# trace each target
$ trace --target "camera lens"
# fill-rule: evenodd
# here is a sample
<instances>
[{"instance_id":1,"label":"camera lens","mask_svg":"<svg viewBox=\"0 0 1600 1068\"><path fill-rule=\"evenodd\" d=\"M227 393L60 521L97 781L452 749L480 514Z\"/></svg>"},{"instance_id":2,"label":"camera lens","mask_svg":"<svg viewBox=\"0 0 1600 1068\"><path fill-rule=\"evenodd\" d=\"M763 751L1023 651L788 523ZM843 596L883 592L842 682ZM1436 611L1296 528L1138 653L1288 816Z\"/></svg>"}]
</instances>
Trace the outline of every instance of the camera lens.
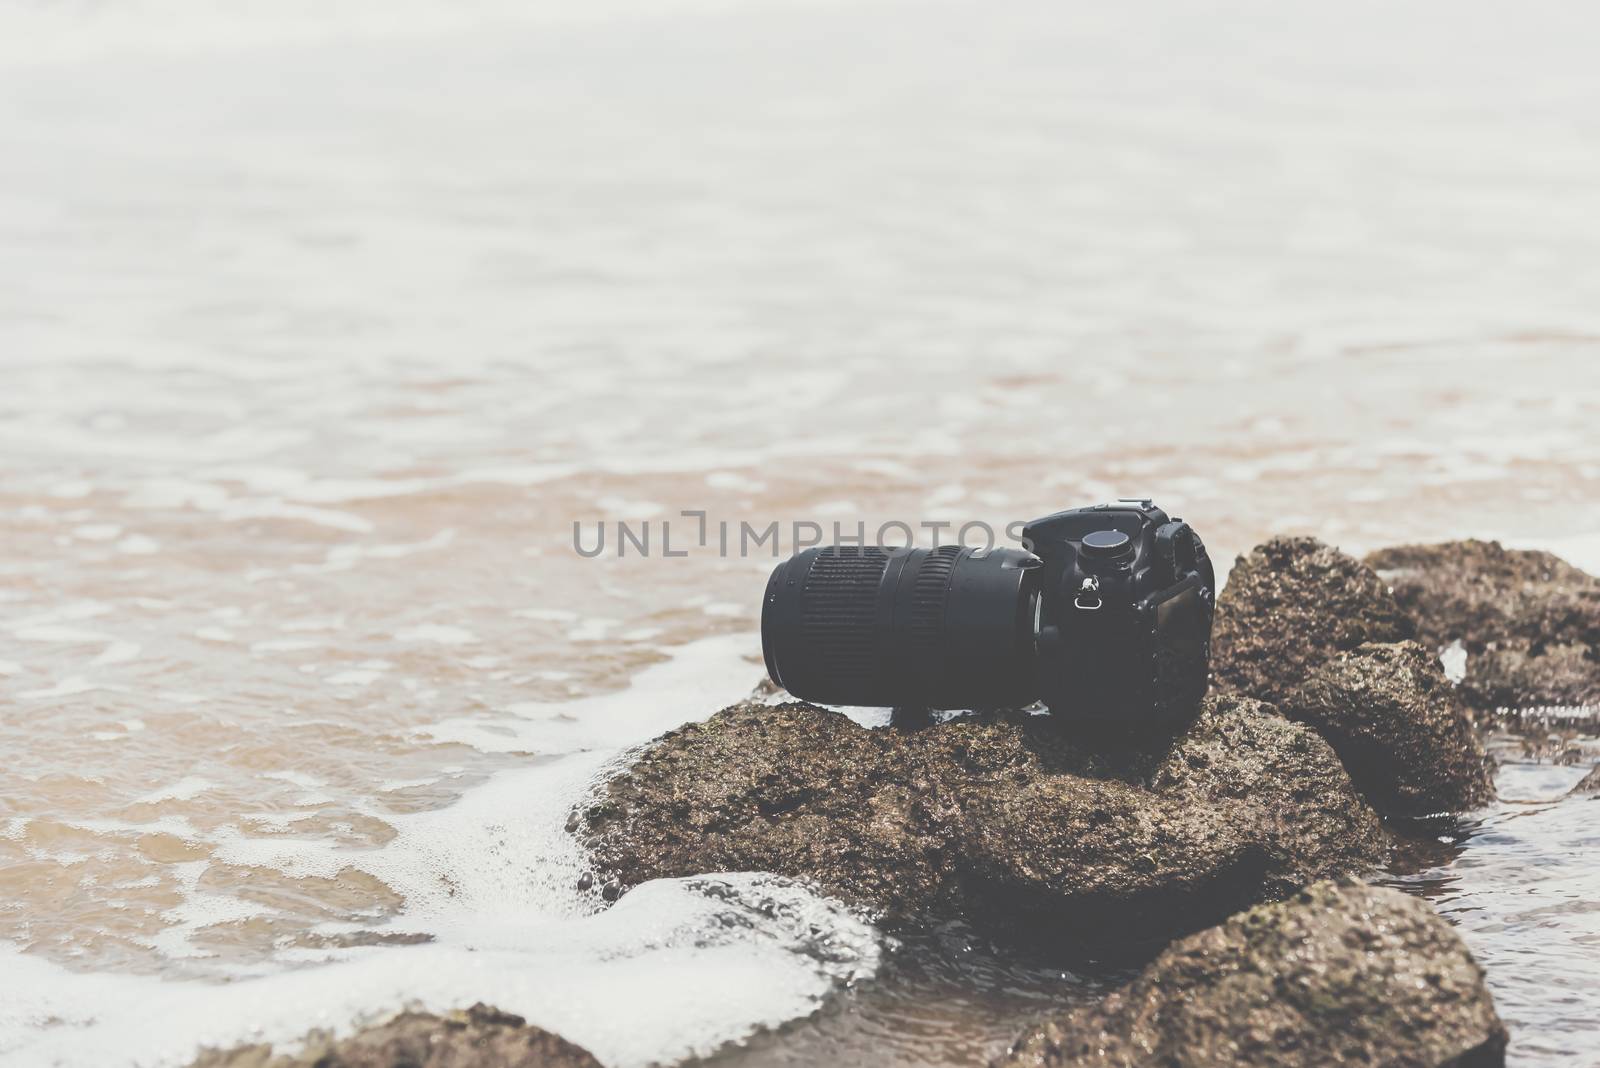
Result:
<instances>
[{"instance_id":1,"label":"camera lens","mask_svg":"<svg viewBox=\"0 0 1600 1068\"><path fill-rule=\"evenodd\" d=\"M1035 699L1033 656L1038 623L1039 595L1035 556L1011 548L981 550L959 546L893 550L878 546L836 546L808 549L778 566L771 574L763 604L762 635L767 669L772 679L798 698L831 704L940 708L980 708L1022 705Z\"/></svg>"}]
</instances>

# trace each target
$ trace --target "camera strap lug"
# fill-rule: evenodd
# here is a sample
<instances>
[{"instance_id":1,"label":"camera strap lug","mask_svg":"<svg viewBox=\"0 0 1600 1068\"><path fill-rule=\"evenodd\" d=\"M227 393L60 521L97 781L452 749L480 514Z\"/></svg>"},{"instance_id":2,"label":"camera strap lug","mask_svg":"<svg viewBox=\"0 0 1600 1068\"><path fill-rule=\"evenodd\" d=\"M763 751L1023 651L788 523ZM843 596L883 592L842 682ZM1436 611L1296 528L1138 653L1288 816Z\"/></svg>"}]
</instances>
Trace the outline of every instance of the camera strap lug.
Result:
<instances>
[{"instance_id":1,"label":"camera strap lug","mask_svg":"<svg viewBox=\"0 0 1600 1068\"><path fill-rule=\"evenodd\" d=\"M1099 593L1099 580L1093 576L1088 576L1083 579L1078 592L1074 599L1074 606L1081 610L1091 611L1101 609L1103 602ZM1086 603L1091 597L1093 603Z\"/></svg>"}]
</instances>

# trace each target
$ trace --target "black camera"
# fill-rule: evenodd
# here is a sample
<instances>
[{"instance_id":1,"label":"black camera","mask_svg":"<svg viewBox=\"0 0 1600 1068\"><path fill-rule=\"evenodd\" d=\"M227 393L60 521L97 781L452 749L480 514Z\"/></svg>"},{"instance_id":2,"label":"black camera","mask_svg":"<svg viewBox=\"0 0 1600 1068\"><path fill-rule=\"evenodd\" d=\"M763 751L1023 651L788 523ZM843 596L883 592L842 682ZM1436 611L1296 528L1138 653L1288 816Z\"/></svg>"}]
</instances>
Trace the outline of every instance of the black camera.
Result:
<instances>
[{"instance_id":1,"label":"black camera","mask_svg":"<svg viewBox=\"0 0 1600 1068\"><path fill-rule=\"evenodd\" d=\"M796 697L821 703L935 709L1019 708L1041 700L1052 714L1089 725L1140 727L1174 723L1192 716L1206 690L1215 588L1214 566L1191 526L1167 515L1146 498L1058 512L1024 524L1021 548L835 546L807 549L775 568L768 582L762 612L763 655L771 678Z\"/></svg>"}]
</instances>

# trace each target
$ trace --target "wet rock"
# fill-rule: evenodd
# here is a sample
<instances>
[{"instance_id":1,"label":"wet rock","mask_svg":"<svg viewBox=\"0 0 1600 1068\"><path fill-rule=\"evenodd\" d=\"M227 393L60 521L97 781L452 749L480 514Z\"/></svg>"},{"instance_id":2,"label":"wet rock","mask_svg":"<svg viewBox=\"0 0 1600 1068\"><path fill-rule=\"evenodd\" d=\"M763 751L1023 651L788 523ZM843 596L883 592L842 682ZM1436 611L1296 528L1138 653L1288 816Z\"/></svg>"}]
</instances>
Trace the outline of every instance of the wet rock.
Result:
<instances>
[{"instance_id":1,"label":"wet rock","mask_svg":"<svg viewBox=\"0 0 1600 1068\"><path fill-rule=\"evenodd\" d=\"M1600 765L1596 765L1570 792L1570 796L1593 796L1600 797Z\"/></svg>"},{"instance_id":2,"label":"wet rock","mask_svg":"<svg viewBox=\"0 0 1600 1068\"><path fill-rule=\"evenodd\" d=\"M1413 817L1466 810L1486 803L1494 797L1492 768L1467 713L1436 659L1416 641L1384 644L1370 642L1321 666L1279 702L1281 712L1316 729L1336 750L1359 790L1382 813Z\"/></svg>"},{"instance_id":3,"label":"wet rock","mask_svg":"<svg viewBox=\"0 0 1600 1068\"><path fill-rule=\"evenodd\" d=\"M1218 599L1212 644L1214 685L1272 702L1331 657L1367 642L1390 642L1412 637L1413 626L1378 575L1363 563L1313 538L1279 536L1237 560Z\"/></svg>"},{"instance_id":4,"label":"wet rock","mask_svg":"<svg viewBox=\"0 0 1600 1068\"><path fill-rule=\"evenodd\" d=\"M191 1068L452 1068L601 1068L599 1061L580 1047L538 1027L528 1026L523 1018L479 1004L463 1012L443 1016L407 1011L381 1024L361 1030L348 1038L335 1040L323 1034L313 1034L297 1053L274 1056L270 1046L256 1045L225 1051L207 1051Z\"/></svg>"},{"instance_id":5,"label":"wet rock","mask_svg":"<svg viewBox=\"0 0 1600 1068\"><path fill-rule=\"evenodd\" d=\"M1467 654L1461 692L1471 706L1482 709L1600 705L1600 580L1547 552L1507 550L1497 542L1469 541L1402 546L1377 551L1366 558L1391 581L1399 603L1415 620L1419 639L1436 650L1461 642Z\"/></svg>"},{"instance_id":6,"label":"wet rock","mask_svg":"<svg viewBox=\"0 0 1600 1068\"><path fill-rule=\"evenodd\" d=\"M1366 868L1384 856L1378 819L1356 794L1335 753L1312 731L1247 698L1212 698L1186 733L1145 750L1112 751L1072 741L1050 718L1014 713L966 717L912 731L862 728L843 715L810 705L742 703L667 735L603 787L583 814L583 837L599 868L626 888L650 879L724 870L763 870L811 880L835 895L895 920L926 912L966 915L976 925L1022 932L1031 941L1126 942L1131 932L1158 937L1203 926L1250 902L1289 893L1314 878Z\"/></svg>"},{"instance_id":7,"label":"wet rock","mask_svg":"<svg viewBox=\"0 0 1600 1068\"><path fill-rule=\"evenodd\" d=\"M1422 1068L1502 1065L1507 1037L1479 968L1456 932L1423 901L1394 890L1349 883L1320 882L1284 902L1260 906L1166 948L1134 981L1101 1001L1029 1031L998 1064L1009 1066L1138 1066L1156 1064L1178 1068L1242 1065L1292 1068L1338 1064Z\"/></svg>"}]
</instances>

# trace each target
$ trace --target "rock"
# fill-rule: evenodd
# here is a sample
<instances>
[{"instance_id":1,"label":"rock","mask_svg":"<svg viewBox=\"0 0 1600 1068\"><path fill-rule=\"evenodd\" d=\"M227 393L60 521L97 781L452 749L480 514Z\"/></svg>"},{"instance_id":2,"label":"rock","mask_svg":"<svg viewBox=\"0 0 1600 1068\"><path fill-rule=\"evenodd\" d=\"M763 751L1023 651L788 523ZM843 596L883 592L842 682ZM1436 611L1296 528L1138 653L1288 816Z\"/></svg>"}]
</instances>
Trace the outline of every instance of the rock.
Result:
<instances>
[{"instance_id":1,"label":"rock","mask_svg":"<svg viewBox=\"0 0 1600 1068\"><path fill-rule=\"evenodd\" d=\"M1569 796L1591 796L1600 797L1600 765L1597 765L1569 792Z\"/></svg>"},{"instance_id":2,"label":"rock","mask_svg":"<svg viewBox=\"0 0 1600 1068\"><path fill-rule=\"evenodd\" d=\"M1280 701L1282 713L1315 729L1334 747L1359 790L1374 807L1386 814L1414 817L1461 811L1483 805L1494 797L1491 760L1487 757L1469 718L1436 658L1415 641L1388 644L1370 643L1330 660Z\"/></svg>"},{"instance_id":3,"label":"rock","mask_svg":"<svg viewBox=\"0 0 1600 1068\"><path fill-rule=\"evenodd\" d=\"M1368 556L1366 561L1386 574L1402 607L1415 619L1419 639L1431 648L1441 649L1459 640L1468 654L1461 691L1468 703L1478 709L1600 705L1600 580L1547 552L1507 550L1498 543L1470 540L1431 545L1408 545L1381 550Z\"/></svg>"},{"instance_id":4,"label":"rock","mask_svg":"<svg viewBox=\"0 0 1600 1068\"><path fill-rule=\"evenodd\" d=\"M1357 560L1312 538L1279 536L1237 560L1218 599L1212 642L1213 682L1218 687L1272 702L1331 657L1370 641L1389 642L1412 637L1413 626L1377 574Z\"/></svg>"},{"instance_id":5,"label":"rock","mask_svg":"<svg viewBox=\"0 0 1600 1068\"><path fill-rule=\"evenodd\" d=\"M1012 1066L1162 1066L1192 1068L1238 1065L1295 1068L1338 1064L1418 1068L1502 1065L1507 1038L1478 965L1456 932L1423 901L1395 890L1350 883L1319 882L1284 902L1259 906L1170 946L1126 986L1104 999L1027 1032L997 1064Z\"/></svg>"},{"instance_id":6,"label":"rock","mask_svg":"<svg viewBox=\"0 0 1600 1068\"><path fill-rule=\"evenodd\" d=\"M274 1057L270 1046L256 1045L225 1051L207 1051L191 1068L444 1068L601 1068L600 1062L584 1049L538 1027L528 1026L523 1018L479 1004L465 1011L442 1017L430 1013L405 1012L381 1024L366 1028L347 1038L335 1040L321 1033L312 1035L298 1052Z\"/></svg>"},{"instance_id":7,"label":"rock","mask_svg":"<svg viewBox=\"0 0 1600 1068\"><path fill-rule=\"evenodd\" d=\"M843 715L810 705L742 703L662 737L633 766L610 780L583 813L583 837L599 870L625 888L655 878L725 870L762 870L811 880L830 893L895 920L927 912L962 914L980 926L1081 945L1194 930L1250 902L1289 893L1314 878L1368 868L1386 855L1377 818L1358 797L1336 755L1315 733L1248 699L1212 698L1186 733L1144 751L1114 751L1074 742L1050 718L1006 712L960 718L914 731L862 728Z\"/></svg>"}]
</instances>

